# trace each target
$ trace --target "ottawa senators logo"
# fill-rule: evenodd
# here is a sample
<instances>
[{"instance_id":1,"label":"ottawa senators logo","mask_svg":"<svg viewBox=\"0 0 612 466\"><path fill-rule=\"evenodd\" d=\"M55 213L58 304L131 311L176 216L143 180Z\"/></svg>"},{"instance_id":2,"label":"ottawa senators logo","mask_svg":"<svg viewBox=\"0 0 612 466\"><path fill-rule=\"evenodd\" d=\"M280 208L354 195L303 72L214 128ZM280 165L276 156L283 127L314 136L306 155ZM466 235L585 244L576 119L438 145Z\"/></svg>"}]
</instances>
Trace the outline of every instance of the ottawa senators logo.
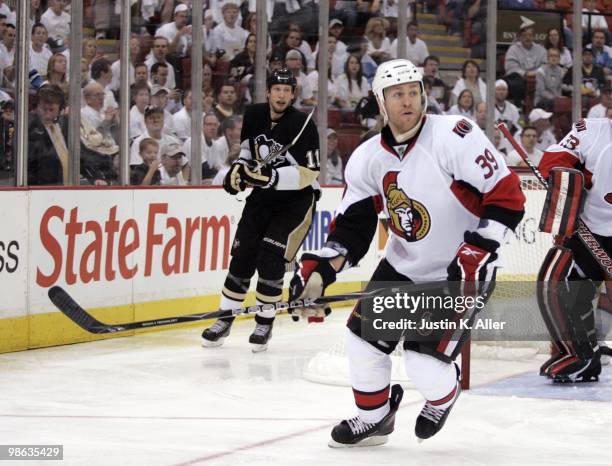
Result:
<instances>
[{"instance_id":1,"label":"ottawa senators logo","mask_svg":"<svg viewBox=\"0 0 612 466\"><path fill-rule=\"evenodd\" d=\"M431 223L430 215L424 205L414 199L409 198L402 189L398 188L397 181L398 171L387 172L383 180L387 209L390 216L390 221L389 225L392 231L399 236L410 242L414 242L420 240L426 236L430 229Z\"/></svg>"},{"instance_id":2,"label":"ottawa senators logo","mask_svg":"<svg viewBox=\"0 0 612 466\"><path fill-rule=\"evenodd\" d=\"M273 139L268 139L264 134L260 134L254 139L254 143L256 156L258 160L263 160L271 153L279 150L284 146ZM284 156L280 156L278 160L282 158L284 159Z\"/></svg>"},{"instance_id":3,"label":"ottawa senators logo","mask_svg":"<svg viewBox=\"0 0 612 466\"><path fill-rule=\"evenodd\" d=\"M576 128L578 132L586 131L587 127L586 126L586 121L583 119L581 119L576 122Z\"/></svg>"},{"instance_id":4,"label":"ottawa senators logo","mask_svg":"<svg viewBox=\"0 0 612 466\"><path fill-rule=\"evenodd\" d=\"M453 133L454 132L462 138L466 135L471 131L473 127L471 123L467 120L465 119L461 119L463 120L458 121L453 129Z\"/></svg>"},{"instance_id":5,"label":"ottawa senators logo","mask_svg":"<svg viewBox=\"0 0 612 466\"><path fill-rule=\"evenodd\" d=\"M604 197L604 200L608 203L612 205L612 192L608 192Z\"/></svg>"}]
</instances>

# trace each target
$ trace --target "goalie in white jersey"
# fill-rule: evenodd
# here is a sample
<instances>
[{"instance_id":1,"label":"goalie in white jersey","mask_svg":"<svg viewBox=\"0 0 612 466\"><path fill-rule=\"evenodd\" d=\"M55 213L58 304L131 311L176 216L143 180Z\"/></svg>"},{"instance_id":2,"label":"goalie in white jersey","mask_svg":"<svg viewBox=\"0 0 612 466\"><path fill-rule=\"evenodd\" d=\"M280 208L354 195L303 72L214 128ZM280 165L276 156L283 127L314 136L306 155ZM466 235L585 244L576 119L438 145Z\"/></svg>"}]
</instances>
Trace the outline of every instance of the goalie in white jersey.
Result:
<instances>
[{"instance_id":1,"label":"goalie in white jersey","mask_svg":"<svg viewBox=\"0 0 612 466\"><path fill-rule=\"evenodd\" d=\"M554 349L552 357L541 367L540 373L550 378L555 382L584 382L597 381L601 370L600 358L602 354L610 355L610 349L598 343L595 328L596 320L592 302L603 280L606 280L607 293L600 296L599 317L602 322L610 322L612 316L606 305L612 295L612 283L575 232L549 251L541 268L539 281L554 280L570 283L575 299L555 299L539 300L542 314L551 334ZM608 256L612 255L612 118L588 118L577 121L569 133L557 144L550 146L543 156L538 168L544 177L548 177L551 171L556 172L559 167L580 170L586 190L586 197L576 202L580 205L585 204L579 216ZM563 209L563 222L574 222L575 216L567 215L568 209ZM553 188L558 178L553 176L549 179L549 190ZM606 336L608 324L600 327L601 337ZM608 274L612 267L612 263L608 268ZM547 209L552 208L547 202Z\"/></svg>"},{"instance_id":2,"label":"goalie in white jersey","mask_svg":"<svg viewBox=\"0 0 612 466\"><path fill-rule=\"evenodd\" d=\"M367 251L377 227L378 213L384 210L390 220L391 234L385 255L373 275L369 286L378 281L397 282L470 281L477 286L494 281L498 250L506 231L515 229L522 217L525 199L517 176L507 168L503 158L475 123L461 117L425 115L426 99L420 71L409 61L400 59L383 63L378 67L373 83L373 90L386 124L381 133L359 146L350 157L345 173L347 188L324 248L317 254L304 254L291 284L290 298L319 296L335 280L336 272L357 264ZM357 304L349 319L345 347L348 356L354 396L359 415L334 426L330 447L385 444L387 435L393 431L394 418L402 393L399 385L390 388L391 370L390 355L398 341L368 341L361 337L361 304ZM406 372L427 402L416 420L415 434L421 439L429 438L440 430L460 392L458 367L454 362L467 335L464 331L440 332L440 340L424 342L404 341L404 359Z\"/></svg>"}]
</instances>

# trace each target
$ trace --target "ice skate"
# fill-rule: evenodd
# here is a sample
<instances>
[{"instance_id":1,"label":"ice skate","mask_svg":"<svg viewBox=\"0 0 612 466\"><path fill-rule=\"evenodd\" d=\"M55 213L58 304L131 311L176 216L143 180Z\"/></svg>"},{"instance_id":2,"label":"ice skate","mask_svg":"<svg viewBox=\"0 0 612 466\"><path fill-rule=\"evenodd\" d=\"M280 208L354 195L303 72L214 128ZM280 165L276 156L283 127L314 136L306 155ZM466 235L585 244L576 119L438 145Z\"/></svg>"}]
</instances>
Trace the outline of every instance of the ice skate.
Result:
<instances>
[{"instance_id":1,"label":"ice skate","mask_svg":"<svg viewBox=\"0 0 612 466\"><path fill-rule=\"evenodd\" d=\"M255 353L262 352L267 350L267 345L272 335L272 328L273 324L264 324L256 323L256 326L253 332L249 337L249 341L252 345L252 352Z\"/></svg>"},{"instance_id":2,"label":"ice skate","mask_svg":"<svg viewBox=\"0 0 612 466\"><path fill-rule=\"evenodd\" d=\"M601 352L597 350L591 359L583 360L573 356L557 364L550 367L547 373L548 377L555 383L568 383L597 382L599 379L599 375L601 372Z\"/></svg>"},{"instance_id":3,"label":"ice skate","mask_svg":"<svg viewBox=\"0 0 612 466\"><path fill-rule=\"evenodd\" d=\"M419 443L435 435L442 429L449 414L460 394L461 390L459 382L458 381L455 390L448 396L452 398L452 403L445 408L439 408L431 402L427 400L416 421L415 430L415 435L417 436Z\"/></svg>"},{"instance_id":4,"label":"ice skate","mask_svg":"<svg viewBox=\"0 0 612 466\"><path fill-rule=\"evenodd\" d=\"M230 333L232 323L222 319L218 319L212 326L204 330L202 334L203 341L202 344L203 347L217 347L222 345L224 341Z\"/></svg>"}]
</instances>

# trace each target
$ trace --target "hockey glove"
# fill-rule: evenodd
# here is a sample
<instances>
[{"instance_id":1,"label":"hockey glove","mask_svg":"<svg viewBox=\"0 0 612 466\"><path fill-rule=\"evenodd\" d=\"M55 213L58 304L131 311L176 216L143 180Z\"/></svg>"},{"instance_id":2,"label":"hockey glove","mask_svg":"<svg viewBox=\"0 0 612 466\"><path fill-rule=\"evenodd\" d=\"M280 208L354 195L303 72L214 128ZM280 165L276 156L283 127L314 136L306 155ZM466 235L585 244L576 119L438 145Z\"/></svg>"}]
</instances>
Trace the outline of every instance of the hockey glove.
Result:
<instances>
[{"instance_id":1,"label":"hockey glove","mask_svg":"<svg viewBox=\"0 0 612 466\"><path fill-rule=\"evenodd\" d=\"M246 189L246 185L245 181L241 178L240 169L244 162L243 160L238 160L231 165L229 170L225 176L223 182L223 187L225 191L232 195L236 195L238 192L242 192Z\"/></svg>"},{"instance_id":2,"label":"hockey glove","mask_svg":"<svg viewBox=\"0 0 612 466\"><path fill-rule=\"evenodd\" d=\"M239 169L240 179L247 183L246 184L254 187L258 187L262 189L267 189L274 188L278 182L278 174L277 170L269 166L265 166L259 167L255 161L249 160L244 162Z\"/></svg>"},{"instance_id":3,"label":"hockey glove","mask_svg":"<svg viewBox=\"0 0 612 466\"><path fill-rule=\"evenodd\" d=\"M466 296L483 296L487 297L494 284L496 271L495 261L498 257L497 250L500 245L497 241L485 238L476 232L465 232L464 241L457 250L456 256L447 269L448 277L452 291L457 295Z\"/></svg>"},{"instance_id":4,"label":"hockey glove","mask_svg":"<svg viewBox=\"0 0 612 466\"><path fill-rule=\"evenodd\" d=\"M336 272L330 263L331 258L326 258L310 253L303 254L289 286L289 300L293 301L297 299L312 298L317 298L323 295L326 288L336 280ZM324 306L311 306L304 308L299 308L289 311L292 315L292 319L297 322L301 316L310 323L323 321L325 317L331 313L331 308Z\"/></svg>"}]
</instances>

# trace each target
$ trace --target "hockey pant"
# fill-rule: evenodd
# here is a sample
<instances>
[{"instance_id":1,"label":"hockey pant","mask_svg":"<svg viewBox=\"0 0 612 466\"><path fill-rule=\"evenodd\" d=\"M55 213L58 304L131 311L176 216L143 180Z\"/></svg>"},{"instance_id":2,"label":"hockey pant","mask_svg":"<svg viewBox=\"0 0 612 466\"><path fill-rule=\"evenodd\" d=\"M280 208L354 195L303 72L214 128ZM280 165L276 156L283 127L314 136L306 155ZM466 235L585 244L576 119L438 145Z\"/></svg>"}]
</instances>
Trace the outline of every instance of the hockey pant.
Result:
<instances>
[{"instance_id":1,"label":"hockey pant","mask_svg":"<svg viewBox=\"0 0 612 466\"><path fill-rule=\"evenodd\" d=\"M231 252L232 258L222 292L220 309L231 309L241 307L249 288L251 279L257 270L258 278L256 289L257 304L270 304L280 301L282 297L283 280L286 263L293 261L310 227L315 209L315 194L311 192L292 200L290 205L279 204L275 205L265 204L258 200L248 199L238 225ZM256 313L255 319L259 323L266 324L272 322L276 313L273 309Z\"/></svg>"}]
</instances>

